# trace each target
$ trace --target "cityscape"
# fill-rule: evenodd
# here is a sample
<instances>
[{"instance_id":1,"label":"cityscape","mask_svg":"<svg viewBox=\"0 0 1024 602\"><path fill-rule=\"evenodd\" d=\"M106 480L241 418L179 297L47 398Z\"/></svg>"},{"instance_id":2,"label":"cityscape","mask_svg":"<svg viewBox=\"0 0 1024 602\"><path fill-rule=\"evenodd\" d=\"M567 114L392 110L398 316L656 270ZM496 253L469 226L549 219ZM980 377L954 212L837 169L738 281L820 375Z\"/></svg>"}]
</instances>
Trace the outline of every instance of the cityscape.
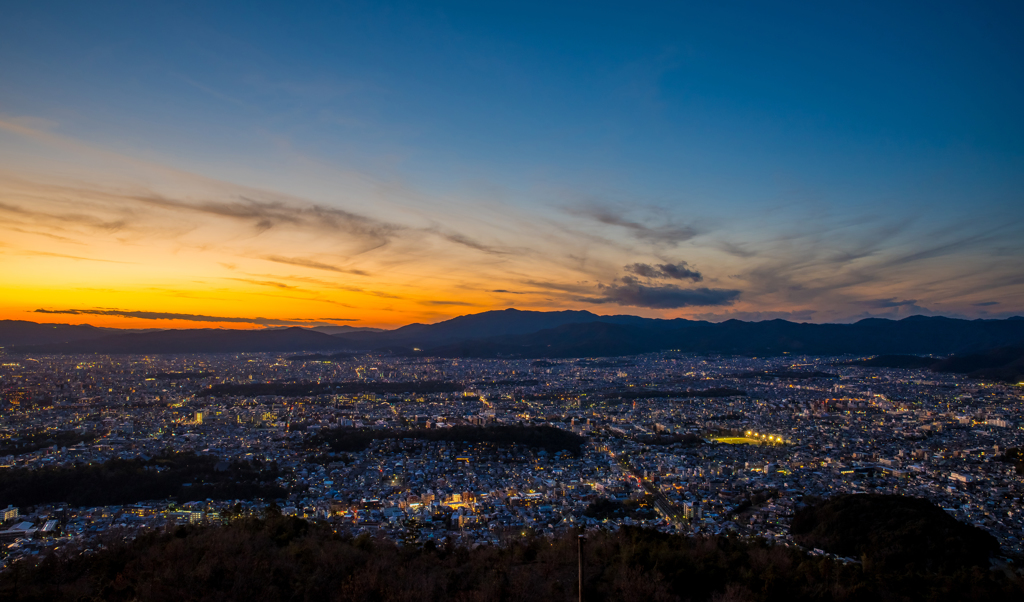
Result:
<instances>
[{"instance_id":1,"label":"cityscape","mask_svg":"<svg viewBox=\"0 0 1024 602\"><path fill-rule=\"evenodd\" d=\"M0 591L1 602L976 602L1024 599L1024 35L1022 2L576 2L112 0L4 3L0 16Z\"/></svg>"},{"instance_id":2,"label":"cityscape","mask_svg":"<svg viewBox=\"0 0 1024 602\"><path fill-rule=\"evenodd\" d=\"M341 360L268 353L194 356L77 356L4 359L0 379L5 407L0 425L3 472L65 470L123 460L140 462L146 470L167 470L176 455L208 456L217 471L242 463L259 466L259 485L277 495L206 498L202 483L167 483L167 494L159 498L70 505L69 500L88 493L65 490L51 499L20 490L5 475L4 563L70 546L85 548L111 530L128 534L179 524L217 524L238 515L263 516L271 506L285 515L326 522L340 534L370 533L413 544L497 545L518 534L550 536L568 530L613 529L628 525L686 534L737 534L795 546L789 526L795 511L813 500L852 492L923 497L958 519L993 534L1005 555L1021 555L1023 479L1004 453L1024 443L1019 417L1024 393L1020 387L922 371L855 366L851 357L751 357L699 356L664 352L612 359L536 360L427 359L364 355ZM347 384L353 393L243 394L252 383ZM557 429L557 437L541 431L544 441L457 440L489 427ZM19 495L33 503L12 504Z\"/></svg>"}]
</instances>

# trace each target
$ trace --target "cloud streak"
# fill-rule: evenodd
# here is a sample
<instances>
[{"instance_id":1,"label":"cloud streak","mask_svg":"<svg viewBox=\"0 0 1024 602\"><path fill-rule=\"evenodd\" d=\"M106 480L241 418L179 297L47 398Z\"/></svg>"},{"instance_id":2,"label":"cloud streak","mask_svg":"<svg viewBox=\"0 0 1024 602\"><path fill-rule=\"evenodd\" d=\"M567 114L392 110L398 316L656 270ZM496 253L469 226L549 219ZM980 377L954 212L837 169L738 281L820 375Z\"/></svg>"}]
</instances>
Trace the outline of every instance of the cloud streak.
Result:
<instances>
[{"instance_id":1,"label":"cloud streak","mask_svg":"<svg viewBox=\"0 0 1024 602\"><path fill-rule=\"evenodd\" d=\"M130 264L130 262L92 258L48 252L26 250L22 250L21 254L37 256L70 259L78 261L86 261L121 264Z\"/></svg>"},{"instance_id":2,"label":"cloud streak","mask_svg":"<svg viewBox=\"0 0 1024 602\"><path fill-rule=\"evenodd\" d=\"M345 269L315 261L301 258L291 258L271 255L261 257L266 260L277 263L340 273L346 273L363 276L370 276L367 272L355 269Z\"/></svg>"},{"instance_id":3,"label":"cloud streak","mask_svg":"<svg viewBox=\"0 0 1024 602\"><path fill-rule=\"evenodd\" d=\"M297 290L298 287L274 281L243 278L225 278L229 280L270 287L288 290Z\"/></svg>"},{"instance_id":4,"label":"cloud streak","mask_svg":"<svg viewBox=\"0 0 1024 602\"><path fill-rule=\"evenodd\" d=\"M475 306L478 305L470 302L449 300L426 300L418 302L425 305L442 306Z\"/></svg>"},{"instance_id":5,"label":"cloud streak","mask_svg":"<svg viewBox=\"0 0 1024 602\"><path fill-rule=\"evenodd\" d=\"M876 309L895 308L909 306L914 306L919 302L916 300L899 300L896 298L890 298L886 299L873 299L859 302L867 307Z\"/></svg>"},{"instance_id":6,"label":"cloud streak","mask_svg":"<svg viewBox=\"0 0 1024 602\"><path fill-rule=\"evenodd\" d=\"M503 250L492 246L486 245L464 235L456 233L437 233L444 239L455 244L464 246L485 253L495 255L508 255L510 251Z\"/></svg>"},{"instance_id":7,"label":"cloud streak","mask_svg":"<svg viewBox=\"0 0 1024 602\"><path fill-rule=\"evenodd\" d=\"M651 226L638 221L632 220L606 207L590 206L568 208L569 214L581 217L606 225L618 227L627 231L633 238L648 242L672 245L677 245L695 238L704 232L693 226L673 224L667 216L664 217L665 225Z\"/></svg>"},{"instance_id":8,"label":"cloud streak","mask_svg":"<svg viewBox=\"0 0 1024 602\"><path fill-rule=\"evenodd\" d=\"M241 194L232 199L195 202L189 202L153 194L130 197L135 201L152 206L215 216L248 222L259 233L284 225L339 232L358 237L379 246L386 244L395 233L402 228L344 210L315 203L301 202L294 199L257 200Z\"/></svg>"},{"instance_id":9,"label":"cloud streak","mask_svg":"<svg viewBox=\"0 0 1024 602\"><path fill-rule=\"evenodd\" d=\"M200 322L252 324L266 326L273 326L292 325L296 326L321 325L330 325L330 323L310 320L291 320L257 317L253 318L239 317L212 316L197 314L122 310L114 309L60 309L56 310L44 309L35 309L33 313L52 314L82 315L111 316L152 320L175 320Z\"/></svg>"}]
</instances>

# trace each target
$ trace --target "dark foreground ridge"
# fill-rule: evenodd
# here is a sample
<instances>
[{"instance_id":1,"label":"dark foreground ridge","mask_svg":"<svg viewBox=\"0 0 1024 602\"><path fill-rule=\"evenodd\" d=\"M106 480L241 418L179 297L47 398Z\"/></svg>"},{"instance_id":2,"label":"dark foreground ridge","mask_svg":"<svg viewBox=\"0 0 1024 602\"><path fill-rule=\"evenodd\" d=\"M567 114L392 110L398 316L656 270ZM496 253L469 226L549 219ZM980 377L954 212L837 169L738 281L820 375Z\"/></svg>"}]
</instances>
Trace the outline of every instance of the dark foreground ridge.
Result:
<instances>
[{"instance_id":1,"label":"dark foreground ridge","mask_svg":"<svg viewBox=\"0 0 1024 602\"><path fill-rule=\"evenodd\" d=\"M110 602L251 601L525 601L536 602L577 600L577 531L571 530L553 539L518 537L502 545L466 549L450 543L413 548L363 534L355 539L338 535L327 526L272 514L265 519L241 518L223 527L172 527L127 541L112 532L101 551L83 554L76 550L48 556L35 564L21 560L0 578L0 598L14 602L102 600ZM881 572L761 541L718 536L688 537L626 527L616 532L588 532L583 554L584 598L589 602L750 601L1006 600L1019 599L1023 591L1003 573L977 568L942 573L906 567L890 572Z\"/></svg>"}]
</instances>

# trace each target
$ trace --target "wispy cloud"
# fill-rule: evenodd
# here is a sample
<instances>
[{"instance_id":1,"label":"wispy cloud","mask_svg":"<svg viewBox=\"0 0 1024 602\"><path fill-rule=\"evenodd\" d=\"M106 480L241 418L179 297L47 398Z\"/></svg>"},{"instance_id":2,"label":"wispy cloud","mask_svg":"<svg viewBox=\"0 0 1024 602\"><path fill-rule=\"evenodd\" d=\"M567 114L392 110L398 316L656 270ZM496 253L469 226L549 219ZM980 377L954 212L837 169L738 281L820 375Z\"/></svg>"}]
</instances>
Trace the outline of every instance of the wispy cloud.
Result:
<instances>
[{"instance_id":1,"label":"wispy cloud","mask_svg":"<svg viewBox=\"0 0 1024 602\"><path fill-rule=\"evenodd\" d=\"M626 217L623 212L607 207L592 205L584 205L567 208L567 212L572 215L588 219L599 223L625 229L630 235L639 240L672 245L677 245L690 240L703 233L700 229L691 225L681 225L673 223L672 216L665 213L661 215L657 225L652 225Z\"/></svg>"},{"instance_id":2,"label":"wispy cloud","mask_svg":"<svg viewBox=\"0 0 1024 602\"><path fill-rule=\"evenodd\" d=\"M573 295L584 295L592 293L595 285L586 283L572 283L552 282L533 280L525 280L521 283L545 291L554 291L560 293L567 293Z\"/></svg>"},{"instance_id":3,"label":"wispy cloud","mask_svg":"<svg viewBox=\"0 0 1024 602\"><path fill-rule=\"evenodd\" d=\"M878 309L902 307L909 306L913 306L917 304L917 300L899 300L896 298L890 298L886 299L872 299L858 302L866 307Z\"/></svg>"},{"instance_id":4,"label":"wispy cloud","mask_svg":"<svg viewBox=\"0 0 1024 602\"><path fill-rule=\"evenodd\" d=\"M747 245L742 243L734 243L726 241L722 241L716 244L719 249L728 254L743 259L748 259L757 256L758 252L752 249Z\"/></svg>"},{"instance_id":5,"label":"wispy cloud","mask_svg":"<svg viewBox=\"0 0 1024 602\"><path fill-rule=\"evenodd\" d=\"M299 227L310 230L332 231L358 237L373 247L385 245L401 227L341 209L270 193L262 193L268 196L279 198L255 199L248 195L240 195L226 200L187 201L154 194L133 196L132 199L141 203L158 207L245 221L260 233L283 225Z\"/></svg>"},{"instance_id":6,"label":"wispy cloud","mask_svg":"<svg viewBox=\"0 0 1024 602\"><path fill-rule=\"evenodd\" d=\"M61 242L83 246L86 244L83 242L66 237L50 233L24 229L16 227L11 227L10 231L44 237Z\"/></svg>"},{"instance_id":7,"label":"wispy cloud","mask_svg":"<svg viewBox=\"0 0 1024 602\"><path fill-rule=\"evenodd\" d=\"M470 248L485 253L495 255L508 255L511 251L500 249L494 246L486 245L467 236L461 234L448 232L439 232L438 234L444 239L450 242Z\"/></svg>"},{"instance_id":8,"label":"wispy cloud","mask_svg":"<svg viewBox=\"0 0 1024 602\"><path fill-rule=\"evenodd\" d=\"M364 276L370 276L367 272L355 269L346 269L312 260L301 258L292 258L270 255L261 257L266 260L277 263L297 266L340 273L346 273Z\"/></svg>"},{"instance_id":9,"label":"wispy cloud","mask_svg":"<svg viewBox=\"0 0 1024 602\"><path fill-rule=\"evenodd\" d=\"M423 300L418 302L424 305L443 306L475 306L478 305L470 302L451 300Z\"/></svg>"},{"instance_id":10,"label":"wispy cloud","mask_svg":"<svg viewBox=\"0 0 1024 602\"><path fill-rule=\"evenodd\" d=\"M0 203L0 213L5 213L23 218L28 223L51 227L56 224L74 225L83 226L91 229L109 233L114 233L125 229L130 223L127 219L120 217L106 218L81 212L81 207L70 210L46 211L39 208L47 205L37 202L44 199L33 199L35 208L31 209L6 203Z\"/></svg>"},{"instance_id":11,"label":"wispy cloud","mask_svg":"<svg viewBox=\"0 0 1024 602\"><path fill-rule=\"evenodd\" d=\"M226 278L230 280L263 286L289 290L296 290L298 287L279 282L267 280L262 280L243 278Z\"/></svg>"},{"instance_id":12,"label":"wispy cloud","mask_svg":"<svg viewBox=\"0 0 1024 602\"><path fill-rule=\"evenodd\" d=\"M950 229L956 233L952 240L941 240L937 242L927 244L913 252L897 255L881 263L879 267L891 267L915 263L925 260L948 255L971 248L998 242L1007 234L1012 234L1014 230L1019 230L1021 223L1003 223L985 229L981 231L971 231L965 223L960 228Z\"/></svg>"},{"instance_id":13,"label":"wispy cloud","mask_svg":"<svg viewBox=\"0 0 1024 602\"><path fill-rule=\"evenodd\" d=\"M21 250L19 254L47 257L51 257L76 260L77 261L86 261L121 264L130 264L130 262L102 259L78 256L47 252L28 250Z\"/></svg>"},{"instance_id":14,"label":"wispy cloud","mask_svg":"<svg viewBox=\"0 0 1024 602\"><path fill-rule=\"evenodd\" d=\"M312 285L318 288L341 290L351 292L365 292L362 288L348 285L330 280L293 275L257 274L245 273L254 280L263 281L267 279L277 279L300 283L307 285Z\"/></svg>"}]
</instances>

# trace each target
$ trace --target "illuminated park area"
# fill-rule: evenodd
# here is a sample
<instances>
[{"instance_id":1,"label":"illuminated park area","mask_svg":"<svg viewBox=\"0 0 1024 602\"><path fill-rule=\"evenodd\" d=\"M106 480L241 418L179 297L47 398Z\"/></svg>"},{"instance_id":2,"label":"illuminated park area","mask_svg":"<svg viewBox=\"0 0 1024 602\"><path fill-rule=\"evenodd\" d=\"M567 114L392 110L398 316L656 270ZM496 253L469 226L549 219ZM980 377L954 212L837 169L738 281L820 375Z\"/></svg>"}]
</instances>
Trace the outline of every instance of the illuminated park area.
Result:
<instances>
[{"instance_id":1,"label":"illuminated park area","mask_svg":"<svg viewBox=\"0 0 1024 602\"><path fill-rule=\"evenodd\" d=\"M778 435L763 433L750 430L745 432L745 436L726 436L714 437L714 440L720 443L735 445L760 445L764 444L777 445L792 443L791 441L785 440L782 436Z\"/></svg>"},{"instance_id":2,"label":"illuminated park area","mask_svg":"<svg viewBox=\"0 0 1024 602\"><path fill-rule=\"evenodd\" d=\"M720 443L724 443L734 445L750 444L754 445L758 445L762 443L761 440L748 437L726 436L721 437L715 437L714 440Z\"/></svg>"}]
</instances>

